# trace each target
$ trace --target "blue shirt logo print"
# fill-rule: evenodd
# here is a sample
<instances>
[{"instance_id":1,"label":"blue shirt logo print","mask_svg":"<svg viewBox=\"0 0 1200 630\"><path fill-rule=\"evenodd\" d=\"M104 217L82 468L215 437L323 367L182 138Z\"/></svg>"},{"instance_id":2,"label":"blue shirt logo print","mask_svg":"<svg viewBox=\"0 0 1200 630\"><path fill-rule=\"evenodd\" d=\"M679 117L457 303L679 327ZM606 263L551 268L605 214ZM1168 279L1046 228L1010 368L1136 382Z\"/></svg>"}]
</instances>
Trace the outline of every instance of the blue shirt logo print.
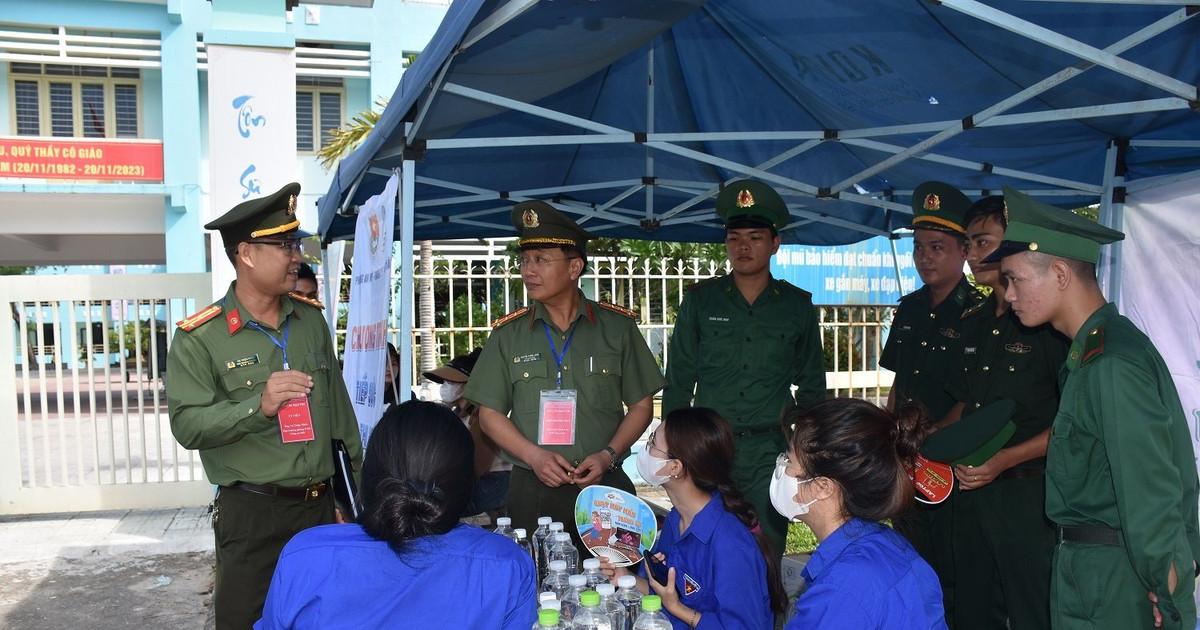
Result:
<instances>
[{"instance_id":1,"label":"blue shirt logo print","mask_svg":"<svg viewBox=\"0 0 1200 630\"><path fill-rule=\"evenodd\" d=\"M261 115L255 115L250 102L253 97L252 95L243 95L235 98L232 102L233 108L238 110L237 123L239 135L243 138L249 138L252 127L266 126L267 121L266 117Z\"/></svg>"}]
</instances>

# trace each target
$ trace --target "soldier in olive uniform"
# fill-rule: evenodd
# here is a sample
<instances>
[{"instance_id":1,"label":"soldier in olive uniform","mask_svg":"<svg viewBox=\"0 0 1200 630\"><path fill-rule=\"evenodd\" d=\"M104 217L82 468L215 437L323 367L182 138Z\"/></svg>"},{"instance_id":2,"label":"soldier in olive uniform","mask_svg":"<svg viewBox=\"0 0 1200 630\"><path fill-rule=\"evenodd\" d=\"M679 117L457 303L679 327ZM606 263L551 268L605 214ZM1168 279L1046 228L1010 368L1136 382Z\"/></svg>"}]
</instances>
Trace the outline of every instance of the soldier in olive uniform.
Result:
<instances>
[{"instance_id":1,"label":"soldier in olive uniform","mask_svg":"<svg viewBox=\"0 0 1200 630\"><path fill-rule=\"evenodd\" d=\"M548 515L572 528L575 498L583 487L599 483L634 492L632 482L619 466L622 457L650 424L653 396L663 387L663 377L629 309L586 299L576 284L586 267L586 243L592 236L544 201L518 203L512 212L512 221L520 236L522 278L531 301L529 305L497 320L462 396L478 405L481 427L514 465L507 508L515 526L534 531L538 516Z\"/></svg>"},{"instance_id":2,"label":"soldier in olive uniform","mask_svg":"<svg viewBox=\"0 0 1200 630\"><path fill-rule=\"evenodd\" d=\"M1193 595L1200 540L1197 518L1198 480L1191 436L1171 374L1150 340L1104 298L1096 282L1095 267L1101 245L1122 239L1124 235L1005 187L1004 194L1010 220L1002 246L989 260L999 258L1008 284L1005 296L1022 323L1030 327L1048 323L1072 341L1060 378L1062 389L1060 408L1052 423L1046 462L1046 515L1057 524L1059 543L1054 551L1050 603L1051 625L1056 628L1195 628L1197 615Z\"/></svg>"},{"instance_id":3,"label":"soldier in olive uniform","mask_svg":"<svg viewBox=\"0 0 1200 630\"><path fill-rule=\"evenodd\" d=\"M788 223L788 209L776 191L759 181L743 180L726 185L717 197L717 212L726 226L726 246L733 273L691 286L680 306L671 340L662 414L693 404L718 410L731 424L735 435L734 480L757 511L764 532L779 554L783 554L788 522L770 505L769 488L776 456L787 448L779 423L783 410L795 404L805 407L821 399L825 391L825 374L819 324L810 293L771 276L769 262L782 242L777 232ZM790 387L798 387L794 399Z\"/></svg>"},{"instance_id":4,"label":"soldier in olive uniform","mask_svg":"<svg viewBox=\"0 0 1200 630\"><path fill-rule=\"evenodd\" d=\"M1006 286L997 262L982 262L1001 244L1008 221L1002 196L990 196L975 203L963 218L970 246L968 261L977 284L993 288L987 300L963 313L958 371L950 378L948 391L957 402L940 424L973 423L975 411L1003 398L1016 402L1011 420L1017 428L1001 450L981 465L956 467L960 493L954 500L954 567L956 599L954 625L961 628L1002 630L1049 629L1050 570L1055 531L1044 516L1044 477L1049 428L1058 407L1058 371L1066 357L1067 340L1047 324L1032 328L1022 326L1003 298Z\"/></svg>"},{"instance_id":5,"label":"soldier in olive uniform","mask_svg":"<svg viewBox=\"0 0 1200 630\"><path fill-rule=\"evenodd\" d=\"M886 406L893 411L901 401L916 400L923 404L933 420L944 417L956 403L946 389L959 349L963 311L981 304L983 297L970 283L963 272L967 249L962 219L972 203L965 195L948 184L933 181L923 183L913 191L914 265L925 286L900 299L879 365L896 373ZM894 528L907 538L918 552L936 571L941 581L947 621L952 624L954 599L951 498L935 506L919 505L893 520Z\"/></svg>"},{"instance_id":6,"label":"soldier in olive uniform","mask_svg":"<svg viewBox=\"0 0 1200 630\"><path fill-rule=\"evenodd\" d=\"M296 286L301 234L294 207L301 186L293 182L269 196L244 202L205 226L219 231L237 277L221 300L179 323L168 356L167 394L172 432L183 447L198 450L208 479L219 487L213 506L216 566L214 606L217 628L249 628L260 616L280 550L294 534L308 527L334 522L334 503L326 481L335 473L331 439L344 439L356 465L361 462L362 450L357 422L338 366L336 349L318 303L290 293Z\"/></svg>"}]
</instances>

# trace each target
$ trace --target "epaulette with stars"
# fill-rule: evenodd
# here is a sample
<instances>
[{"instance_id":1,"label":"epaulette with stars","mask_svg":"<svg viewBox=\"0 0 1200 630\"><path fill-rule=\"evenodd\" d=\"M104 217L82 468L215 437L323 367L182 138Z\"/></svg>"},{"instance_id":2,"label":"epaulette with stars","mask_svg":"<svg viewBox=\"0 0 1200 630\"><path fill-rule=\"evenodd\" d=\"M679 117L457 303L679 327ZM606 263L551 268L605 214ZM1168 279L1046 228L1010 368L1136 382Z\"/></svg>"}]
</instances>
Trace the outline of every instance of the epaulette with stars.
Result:
<instances>
[{"instance_id":1,"label":"epaulette with stars","mask_svg":"<svg viewBox=\"0 0 1200 630\"><path fill-rule=\"evenodd\" d=\"M288 298L308 304L318 308L323 309L324 305L319 301L307 297L295 292L290 292Z\"/></svg>"},{"instance_id":2,"label":"epaulette with stars","mask_svg":"<svg viewBox=\"0 0 1200 630\"><path fill-rule=\"evenodd\" d=\"M597 302L597 305L608 310L624 315L632 319L637 319L637 312L619 305L606 302Z\"/></svg>"},{"instance_id":3,"label":"epaulette with stars","mask_svg":"<svg viewBox=\"0 0 1200 630\"><path fill-rule=\"evenodd\" d=\"M1104 347L1104 328L1101 326L1091 330L1087 336L1083 345L1082 351L1083 355L1079 362L1080 367L1084 365L1098 357L1103 353Z\"/></svg>"},{"instance_id":4,"label":"epaulette with stars","mask_svg":"<svg viewBox=\"0 0 1200 630\"><path fill-rule=\"evenodd\" d=\"M177 326L185 331L189 332L203 324L211 320L221 313L222 309L221 304L212 304L206 308L176 323Z\"/></svg>"},{"instance_id":5,"label":"epaulette with stars","mask_svg":"<svg viewBox=\"0 0 1200 630\"><path fill-rule=\"evenodd\" d=\"M964 320L969 318L977 314L982 311L984 306L985 306L986 302L981 302L971 306L963 311L960 319Z\"/></svg>"},{"instance_id":6,"label":"epaulette with stars","mask_svg":"<svg viewBox=\"0 0 1200 630\"><path fill-rule=\"evenodd\" d=\"M530 307L522 307L499 318L492 322L491 328L496 329L516 319L530 311Z\"/></svg>"}]
</instances>

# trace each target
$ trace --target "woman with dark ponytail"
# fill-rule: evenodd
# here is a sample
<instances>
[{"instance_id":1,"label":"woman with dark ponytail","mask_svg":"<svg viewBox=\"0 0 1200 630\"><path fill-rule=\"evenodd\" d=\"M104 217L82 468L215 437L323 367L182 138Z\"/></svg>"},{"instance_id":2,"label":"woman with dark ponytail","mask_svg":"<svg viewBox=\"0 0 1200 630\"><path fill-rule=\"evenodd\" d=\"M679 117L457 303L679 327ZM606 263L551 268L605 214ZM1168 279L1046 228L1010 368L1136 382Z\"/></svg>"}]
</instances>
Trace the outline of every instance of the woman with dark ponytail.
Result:
<instances>
[{"instance_id":1,"label":"woman with dark ponytail","mask_svg":"<svg viewBox=\"0 0 1200 630\"><path fill-rule=\"evenodd\" d=\"M757 514L732 481L733 437L729 423L713 410L705 408L682 408L671 411L652 434L636 460L639 473L650 485L662 485L674 506L665 520L652 552L669 567L665 585L648 578L644 567L639 569L638 588L645 594L658 594L674 628L771 629L775 612L781 612L787 607L776 552L761 531ZM630 571L613 567L604 559L601 565L613 582Z\"/></svg>"},{"instance_id":2,"label":"woman with dark ponytail","mask_svg":"<svg viewBox=\"0 0 1200 630\"><path fill-rule=\"evenodd\" d=\"M412 400L389 409L371 434L361 474L363 511L359 524L328 525L299 532L283 549L257 629L338 627L485 628L527 630L535 623L536 571L531 558L509 539L459 522L471 495L474 478L472 436L448 406Z\"/></svg>"},{"instance_id":3,"label":"woman with dark ponytail","mask_svg":"<svg viewBox=\"0 0 1200 630\"><path fill-rule=\"evenodd\" d=\"M833 628L924 630L946 628L940 587L936 574L903 537L877 521L894 517L913 501L913 487L907 473L915 458L929 422L922 407L914 403L902 403L895 416L867 401L844 398L823 401L803 410L792 409L784 413L784 424L793 430L788 452L779 456L770 489L772 504L786 518L808 524L819 543L802 573L807 585L786 630Z\"/></svg>"}]
</instances>

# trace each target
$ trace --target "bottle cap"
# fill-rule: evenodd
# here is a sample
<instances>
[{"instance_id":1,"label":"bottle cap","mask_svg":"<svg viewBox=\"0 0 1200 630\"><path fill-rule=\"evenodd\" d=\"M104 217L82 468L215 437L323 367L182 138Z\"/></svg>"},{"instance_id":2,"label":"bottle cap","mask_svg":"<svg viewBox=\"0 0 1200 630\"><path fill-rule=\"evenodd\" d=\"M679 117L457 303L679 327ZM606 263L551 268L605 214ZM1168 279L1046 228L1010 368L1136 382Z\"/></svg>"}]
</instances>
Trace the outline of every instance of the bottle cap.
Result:
<instances>
[{"instance_id":1,"label":"bottle cap","mask_svg":"<svg viewBox=\"0 0 1200 630\"><path fill-rule=\"evenodd\" d=\"M619 588L631 588L636 586L636 577L632 575L625 575L618 577L617 583Z\"/></svg>"},{"instance_id":2,"label":"bottle cap","mask_svg":"<svg viewBox=\"0 0 1200 630\"><path fill-rule=\"evenodd\" d=\"M554 535L556 541L570 541L570 534L566 532L558 532Z\"/></svg>"},{"instance_id":3,"label":"bottle cap","mask_svg":"<svg viewBox=\"0 0 1200 630\"><path fill-rule=\"evenodd\" d=\"M551 522L549 528L552 532L563 531L564 527L563 523L559 522Z\"/></svg>"},{"instance_id":4,"label":"bottle cap","mask_svg":"<svg viewBox=\"0 0 1200 630\"><path fill-rule=\"evenodd\" d=\"M538 594L538 599L539 605L549 600L553 600L557 599L556 594L552 591L544 591Z\"/></svg>"},{"instance_id":5,"label":"bottle cap","mask_svg":"<svg viewBox=\"0 0 1200 630\"><path fill-rule=\"evenodd\" d=\"M538 612L538 623L542 626L556 626L559 621L559 611L551 609L543 609Z\"/></svg>"},{"instance_id":6,"label":"bottle cap","mask_svg":"<svg viewBox=\"0 0 1200 630\"><path fill-rule=\"evenodd\" d=\"M661 600L659 596L655 595L647 595L642 597L641 604L643 611L658 611L662 609Z\"/></svg>"},{"instance_id":7,"label":"bottle cap","mask_svg":"<svg viewBox=\"0 0 1200 630\"><path fill-rule=\"evenodd\" d=\"M517 528L513 530L518 540L523 539L527 537L527 531L523 528Z\"/></svg>"},{"instance_id":8,"label":"bottle cap","mask_svg":"<svg viewBox=\"0 0 1200 630\"><path fill-rule=\"evenodd\" d=\"M612 596L615 592L615 587L610 583L602 583L595 586L595 590L603 597Z\"/></svg>"},{"instance_id":9,"label":"bottle cap","mask_svg":"<svg viewBox=\"0 0 1200 630\"><path fill-rule=\"evenodd\" d=\"M565 571L567 567L567 564L565 560L551 560L548 566L551 571Z\"/></svg>"},{"instance_id":10,"label":"bottle cap","mask_svg":"<svg viewBox=\"0 0 1200 630\"><path fill-rule=\"evenodd\" d=\"M587 578L580 574L576 574L568 576L568 584L572 587L582 586L586 584Z\"/></svg>"},{"instance_id":11,"label":"bottle cap","mask_svg":"<svg viewBox=\"0 0 1200 630\"><path fill-rule=\"evenodd\" d=\"M551 609L557 611L561 611L561 601L557 599L549 599L541 604L542 609Z\"/></svg>"},{"instance_id":12,"label":"bottle cap","mask_svg":"<svg viewBox=\"0 0 1200 630\"><path fill-rule=\"evenodd\" d=\"M497 527L511 526L511 517L498 517L496 520Z\"/></svg>"},{"instance_id":13,"label":"bottle cap","mask_svg":"<svg viewBox=\"0 0 1200 630\"><path fill-rule=\"evenodd\" d=\"M597 592L592 590L582 592L580 599L581 606L588 607L598 606L599 602L599 596Z\"/></svg>"},{"instance_id":14,"label":"bottle cap","mask_svg":"<svg viewBox=\"0 0 1200 630\"><path fill-rule=\"evenodd\" d=\"M594 569L598 570L600 566L600 561L596 558L588 558L584 559L582 565L585 570L589 570Z\"/></svg>"},{"instance_id":15,"label":"bottle cap","mask_svg":"<svg viewBox=\"0 0 1200 630\"><path fill-rule=\"evenodd\" d=\"M548 516L542 516L537 519L537 524L540 526L544 525L548 526L552 521L552 517Z\"/></svg>"}]
</instances>

